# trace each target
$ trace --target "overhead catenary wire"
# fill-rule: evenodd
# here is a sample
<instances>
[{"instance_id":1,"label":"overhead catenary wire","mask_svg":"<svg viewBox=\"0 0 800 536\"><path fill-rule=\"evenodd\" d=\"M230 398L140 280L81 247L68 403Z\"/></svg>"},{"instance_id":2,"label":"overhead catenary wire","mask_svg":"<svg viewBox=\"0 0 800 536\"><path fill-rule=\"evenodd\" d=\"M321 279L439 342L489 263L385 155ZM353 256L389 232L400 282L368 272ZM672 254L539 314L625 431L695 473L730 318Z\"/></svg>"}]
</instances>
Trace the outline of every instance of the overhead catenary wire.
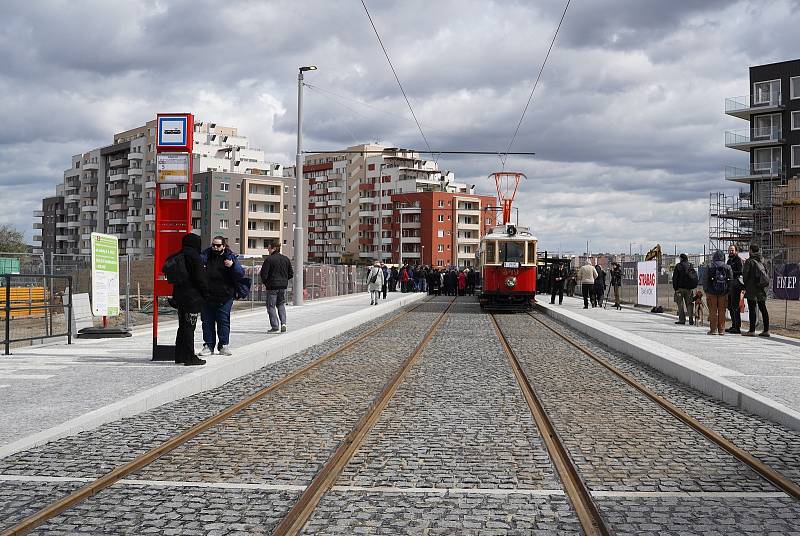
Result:
<instances>
[{"instance_id":1,"label":"overhead catenary wire","mask_svg":"<svg viewBox=\"0 0 800 536\"><path fill-rule=\"evenodd\" d=\"M518 134L527 111L531 103L535 91L552 50L558 34L566 15L571 0L567 0L563 12L552 39L535 81L528 99L522 113L513 135L506 150L501 157L501 161L504 168L508 156L515 140Z\"/></svg>"},{"instance_id":2,"label":"overhead catenary wire","mask_svg":"<svg viewBox=\"0 0 800 536\"><path fill-rule=\"evenodd\" d=\"M438 152L433 152L427 139L412 107L405 91L380 36L371 16L364 0L361 1L367 16L385 56L408 106L414 120L427 147L430 154L438 154Z\"/></svg>"}]
</instances>

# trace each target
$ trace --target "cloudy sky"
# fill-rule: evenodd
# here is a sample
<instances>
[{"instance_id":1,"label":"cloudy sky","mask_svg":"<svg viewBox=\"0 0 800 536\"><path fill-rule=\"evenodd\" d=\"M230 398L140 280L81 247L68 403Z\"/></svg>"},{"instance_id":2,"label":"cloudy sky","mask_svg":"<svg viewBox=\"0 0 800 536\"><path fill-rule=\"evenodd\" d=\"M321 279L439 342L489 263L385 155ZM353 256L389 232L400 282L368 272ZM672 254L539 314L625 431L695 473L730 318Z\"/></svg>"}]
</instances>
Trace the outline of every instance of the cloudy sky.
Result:
<instances>
[{"instance_id":1,"label":"cloudy sky","mask_svg":"<svg viewBox=\"0 0 800 536\"><path fill-rule=\"evenodd\" d=\"M71 155L111 143L112 133L143 124L158 112L191 111L200 119L236 126L275 161L291 165L295 148L297 66L315 64L320 68L307 76L304 131L307 149L325 150L369 141L422 149L426 148L375 37L360 0L247 1L191 0L128 1L5 0L0 25L0 223L12 223L32 237L32 212L60 181ZM724 148L724 131L748 126L744 121L724 115L724 98L748 94L748 66L798 58L796 17L800 0L753 1L683 0L573 0L512 150L536 152L536 158L509 157L505 168L528 174L517 200L521 221L533 227L545 249L583 251L588 240L593 251L647 250L658 241L667 250L701 251L707 241L709 192L736 188L722 178L724 164L745 165L746 153ZM563 0L498 1L476 0L366 0L370 12L433 150L503 151L508 146L565 5ZM493 156L439 157L439 164L482 192L494 189L485 176L500 169L500 158Z\"/></svg>"}]
</instances>

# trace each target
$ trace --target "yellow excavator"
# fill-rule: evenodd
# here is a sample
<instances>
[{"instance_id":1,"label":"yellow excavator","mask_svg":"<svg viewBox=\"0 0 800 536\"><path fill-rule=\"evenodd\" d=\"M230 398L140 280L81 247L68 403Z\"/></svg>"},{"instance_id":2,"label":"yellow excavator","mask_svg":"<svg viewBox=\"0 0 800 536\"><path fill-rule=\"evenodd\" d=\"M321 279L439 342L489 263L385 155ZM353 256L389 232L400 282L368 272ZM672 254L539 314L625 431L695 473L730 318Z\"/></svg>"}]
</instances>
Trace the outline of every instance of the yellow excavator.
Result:
<instances>
[{"instance_id":1,"label":"yellow excavator","mask_svg":"<svg viewBox=\"0 0 800 536\"><path fill-rule=\"evenodd\" d=\"M657 245L647 253L645 257L645 261L656 260L661 264L662 256L662 252L660 244L655 244Z\"/></svg>"}]
</instances>

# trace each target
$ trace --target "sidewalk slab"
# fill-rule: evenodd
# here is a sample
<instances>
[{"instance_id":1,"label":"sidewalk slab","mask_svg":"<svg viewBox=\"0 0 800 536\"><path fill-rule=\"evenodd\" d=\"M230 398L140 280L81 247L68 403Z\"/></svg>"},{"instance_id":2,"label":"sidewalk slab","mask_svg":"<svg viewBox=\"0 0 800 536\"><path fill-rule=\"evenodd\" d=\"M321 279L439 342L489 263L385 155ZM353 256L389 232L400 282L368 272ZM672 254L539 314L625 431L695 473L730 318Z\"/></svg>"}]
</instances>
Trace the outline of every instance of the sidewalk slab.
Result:
<instances>
[{"instance_id":1,"label":"sidewalk slab","mask_svg":"<svg viewBox=\"0 0 800 536\"><path fill-rule=\"evenodd\" d=\"M266 334L269 324L264 306L251 311L233 313L231 325L231 346L234 356L208 356L206 366L187 367L169 362L151 362L152 329L137 329L132 337L121 339L77 339L71 346L63 342L15 349L12 355L0 357L0 390L4 411L0 413L0 458L63 437L94 428L221 385L331 338L368 321L424 298L424 293L391 293L376 306L368 306L369 294L363 293L308 303L299 307L287 306L287 334ZM159 340L169 345L175 341L176 322L165 322L159 326ZM196 350L202 346L202 328L199 320L195 335Z\"/></svg>"},{"instance_id":2,"label":"sidewalk slab","mask_svg":"<svg viewBox=\"0 0 800 536\"><path fill-rule=\"evenodd\" d=\"M769 338L749 338L727 333L724 337L707 335L708 326L675 325L676 316L651 313L629 307L620 310L597 308L583 309L583 299L565 297L562 305L552 305L546 300L538 303L539 310L610 347L643 363L707 395L800 432L800 345L793 339L777 336Z\"/></svg>"}]
</instances>

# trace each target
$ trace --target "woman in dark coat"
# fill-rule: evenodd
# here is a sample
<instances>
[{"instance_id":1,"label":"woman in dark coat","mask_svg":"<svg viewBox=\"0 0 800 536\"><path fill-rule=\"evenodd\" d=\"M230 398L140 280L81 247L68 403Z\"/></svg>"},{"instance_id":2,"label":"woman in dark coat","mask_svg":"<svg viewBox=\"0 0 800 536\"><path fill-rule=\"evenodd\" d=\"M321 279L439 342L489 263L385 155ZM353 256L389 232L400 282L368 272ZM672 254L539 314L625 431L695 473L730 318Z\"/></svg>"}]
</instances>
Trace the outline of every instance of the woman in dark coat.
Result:
<instances>
[{"instance_id":1,"label":"woman in dark coat","mask_svg":"<svg viewBox=\"0 0 800 536\"><path fill-rule=\"evenodd\" d=\"M595 301L598 307L602 307L603 303L606 286L605 279L605 272L598 263L595 267L597 273L597 277L594 282L594 288Z\"/></svg>"}]
</instances>

